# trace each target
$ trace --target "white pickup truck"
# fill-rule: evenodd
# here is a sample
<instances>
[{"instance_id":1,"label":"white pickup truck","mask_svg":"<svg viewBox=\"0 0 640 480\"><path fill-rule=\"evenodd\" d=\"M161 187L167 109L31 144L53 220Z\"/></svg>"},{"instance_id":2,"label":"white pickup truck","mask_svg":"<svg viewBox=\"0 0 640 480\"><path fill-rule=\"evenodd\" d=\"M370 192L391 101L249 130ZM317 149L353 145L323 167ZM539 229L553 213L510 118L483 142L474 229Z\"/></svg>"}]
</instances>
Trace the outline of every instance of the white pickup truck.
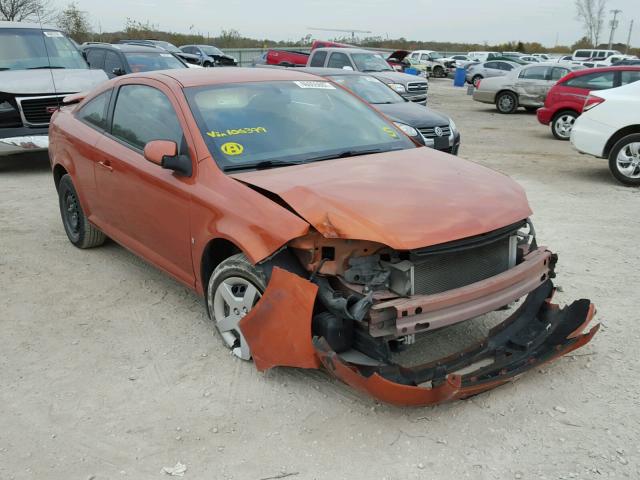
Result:
<instances>
[{"instance_id":1,"label":"white pickup truck","mask_svg":"<svg viewBox=\"0 0 640 480\"><path fill-rule=\"evenodd\" d=\"M0 157L25 152L42 151L48 149L48 127L51 116L58 109L66 95L90 89L108 79L104 71L90 70L82 55L73 43L59 29L18 22L0 22Z\"/></svg>"}]
</instances>

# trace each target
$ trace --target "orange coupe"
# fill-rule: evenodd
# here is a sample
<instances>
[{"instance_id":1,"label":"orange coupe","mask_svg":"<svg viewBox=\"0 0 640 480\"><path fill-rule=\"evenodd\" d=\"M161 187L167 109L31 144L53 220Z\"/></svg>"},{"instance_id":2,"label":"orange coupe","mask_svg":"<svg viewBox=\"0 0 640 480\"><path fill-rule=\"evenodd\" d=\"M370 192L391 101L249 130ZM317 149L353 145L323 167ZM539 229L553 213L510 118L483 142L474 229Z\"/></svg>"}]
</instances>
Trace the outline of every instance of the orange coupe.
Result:
<instances>
[{"instance_id":1,"label":"orange coupe","mask_svg":"<svg viewBox=\"0 0 640 480\"><path fill-rule=\"evenodd\" d=\"M88 248L102 244L107 236L201 294L224 343L240 358L253 360L259 370L280 366L320 368L383 401L403 405L420 405L467 397L507 382L525 371L586 344L599 327L586 328L596 310L588 300L579 300L563 309L551 303L556 255L536 243L529 205L521 187L506 176L460 158L416 145L383 115L345 89L324 79L293 70L240 69L189 69L128 75L108 81L86 96L73 95L51 121L49 153L65 231L75 247ZM519 302L518 306L485 340L449 357L419 365L403 366L396 362L398 351L414 347L415 337Z\"/></svg>"}]
</instances>

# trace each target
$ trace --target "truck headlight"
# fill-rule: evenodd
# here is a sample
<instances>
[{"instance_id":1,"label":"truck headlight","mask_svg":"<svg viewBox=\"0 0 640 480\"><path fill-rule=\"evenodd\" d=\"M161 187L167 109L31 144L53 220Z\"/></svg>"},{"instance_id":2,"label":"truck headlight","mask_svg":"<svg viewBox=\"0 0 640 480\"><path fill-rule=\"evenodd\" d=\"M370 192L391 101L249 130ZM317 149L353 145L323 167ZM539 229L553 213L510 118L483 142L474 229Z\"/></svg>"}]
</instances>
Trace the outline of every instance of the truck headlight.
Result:
<instances>
[{"instance_id":1,"label":"truck headlight","mask_svg":"<svg viewBox=\"0 0 640 480\"><path fill-rule=\"evenodd\" d=\"M403 94L401 93L406 93L406 89L404 85L395 83L391 83L387 85L390 87L390 88L398 93Z\"/></svg>"},{"instance_id":2,"label":"truck headlight","mask_svg":"<svg viewBox=\"0 0 640 480\"><path fill-rule=\"evenodd\" d=\"M0 114L4 113L8 113L13 111L16 109L7 101L3 101L5 102L0 102Z\"/></svg>"},{"instance_id":3,"label":"truck headlight","mask_svg":"<svg viewBox=\"0 0 640 480\"><path fill-rule=\"evenodd\" d=\"M456 130L457 132L457 127L453 120L451 119L449 119L449 124L451 132L455 134Z\"/></svg>"},{"instance_id":4,"label":"truck headlight","mask_svg":"<svg viewBox=\"0 0 640 480\"><path fill-rule=\"evenodd\" d=\"M397 127L410 137L418 137L421 133L416 129L406 124L398 122L394 122L395 126Z\"/></svg>"}]
</instances>

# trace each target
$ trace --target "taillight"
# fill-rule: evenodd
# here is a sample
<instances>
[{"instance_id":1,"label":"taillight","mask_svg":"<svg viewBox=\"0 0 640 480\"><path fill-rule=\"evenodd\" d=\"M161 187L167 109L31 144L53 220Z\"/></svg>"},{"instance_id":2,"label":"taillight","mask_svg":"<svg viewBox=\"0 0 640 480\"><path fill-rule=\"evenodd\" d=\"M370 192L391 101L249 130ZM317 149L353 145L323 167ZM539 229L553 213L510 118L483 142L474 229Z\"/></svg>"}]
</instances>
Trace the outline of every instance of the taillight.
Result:
<instances>
[{"instance_id":1,"label":"taillight","mask_svg":"<svg viewBox=\"0 0 640 480\"><path fill-rule=\"evenodd\" d=\"M602 98L594 95L589 95L587 98L583 107L583 111L587 111L604 102L606 100Z\"/></svg>"}]
</instances>

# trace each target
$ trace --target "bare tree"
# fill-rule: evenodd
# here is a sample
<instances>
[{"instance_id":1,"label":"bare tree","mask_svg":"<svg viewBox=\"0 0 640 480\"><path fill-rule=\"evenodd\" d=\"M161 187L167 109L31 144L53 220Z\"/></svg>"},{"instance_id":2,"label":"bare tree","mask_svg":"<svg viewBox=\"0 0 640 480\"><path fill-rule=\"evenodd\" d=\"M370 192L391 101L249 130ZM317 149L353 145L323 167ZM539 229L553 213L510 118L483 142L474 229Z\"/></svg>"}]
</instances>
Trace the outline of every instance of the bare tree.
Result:
<instances>
[{"instance_id":1,"label":"bare tree","mask_svg":"<svg viewBox=\"0 0 640 480\"><path fill-rule=\"evenodd\" d=\"M14 21L19 22L23 21L46 22L52 20L55 15L51 5L50 0L0 0L0 20Z\"/></svg>"},{"instance_id":2,"label":"bare tree","mask_svg":"<svg viewBox=\"0 0 640 480\"><path fill-rule=\"evenodd\" d=\"M72 2L61 12L58 15L56 20L57 26L69 36L78 42L81 43L88 40L91 32L91 26L86 12L79 9L77 5Z\"/></svg>"},{"instance_id":3,"label":"bare tree","mask_svg":"<svg viewBox=\"0 0 640 480\"><path fill-rule=\"evenodd\" d=\"M585 31L586 37L590 39L593 47L597 47L602 29L605 19L605 13L607 0L576 0L575 2L577 13L576 19L583 23Z\"/></svg>"}]
</instances>

